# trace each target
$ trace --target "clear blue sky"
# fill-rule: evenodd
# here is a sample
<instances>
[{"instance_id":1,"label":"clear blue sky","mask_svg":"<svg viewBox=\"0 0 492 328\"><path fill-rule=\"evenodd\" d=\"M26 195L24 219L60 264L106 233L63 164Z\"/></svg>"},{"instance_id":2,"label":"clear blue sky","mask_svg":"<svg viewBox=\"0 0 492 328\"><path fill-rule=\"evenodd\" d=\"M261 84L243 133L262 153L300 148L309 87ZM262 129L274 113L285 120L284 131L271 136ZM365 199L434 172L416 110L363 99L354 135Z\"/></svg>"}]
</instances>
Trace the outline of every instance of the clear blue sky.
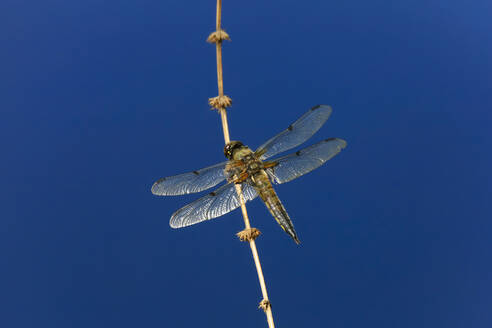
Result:
<instances>
[{"instance_id":1,"label":"clear blue sky","mask_svg":"<svg viewBox=\"0 0 492 328\"><path fill-rule=\"evenodd\" d=\"M293 221L302 243L299 247L281 231L259 199L248 205L253 224L264 233L257 241L278 327L421 327L492 327L491 205L492 5L490 1L234 1L224 0L223 24L233 41L224 45L224 90L235 101L229 115L231 136L254 148L287 126L315 104L331 104L334 114L309 143L330 137L346 138L349 147L325 166L299 179L276 188ZM168 227L171 213L199 196L161 198L151 195L150 186L160 177L197 169L224 160L219 116L208 108L207 99L216 95L215 48L204 41L215 26L215 1L121 1L1 0L0 5L0 144L2 150L0 196L0 327L266 327L265 315L255 307L262 298L249 248L233 235L244 227L239 211L180 231Z\"/></svg>"}]
</instances>

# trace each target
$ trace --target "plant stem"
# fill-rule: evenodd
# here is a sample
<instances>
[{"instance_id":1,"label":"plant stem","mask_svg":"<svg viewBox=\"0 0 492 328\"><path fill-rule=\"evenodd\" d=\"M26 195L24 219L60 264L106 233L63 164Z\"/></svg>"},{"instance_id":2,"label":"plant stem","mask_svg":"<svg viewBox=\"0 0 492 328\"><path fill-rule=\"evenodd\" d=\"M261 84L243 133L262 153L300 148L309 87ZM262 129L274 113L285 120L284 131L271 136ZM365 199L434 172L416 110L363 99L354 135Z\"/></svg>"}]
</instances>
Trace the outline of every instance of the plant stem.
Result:
<instances>
[{"instance_id":1,"label":"plant stem","mask_svg":"<svg viewBox=\"0 0 492 328\"><path fill-rule=\"evenodd\" d=\"M271 307L268 296L265 282L254 238L249 238L249 244L251 249L255 264L262 293L263 299L260 305L264 310L266 315L269 328L275 328ZM217 78L219 98L224 96L223 87L222 55L222 39L216 40L217 74ZM236 191L240 201L241 209L245 225L245 229L251 229L250 223L244 199L240 185L236 184ZM222 123L224 138L226 144L230 142L229 130L228 125L226 107L223 105L218 108L220 114ZM221 16L222 0L217 0L216 23L216 33L221 33Z\"/></svg>"}]
</instances>

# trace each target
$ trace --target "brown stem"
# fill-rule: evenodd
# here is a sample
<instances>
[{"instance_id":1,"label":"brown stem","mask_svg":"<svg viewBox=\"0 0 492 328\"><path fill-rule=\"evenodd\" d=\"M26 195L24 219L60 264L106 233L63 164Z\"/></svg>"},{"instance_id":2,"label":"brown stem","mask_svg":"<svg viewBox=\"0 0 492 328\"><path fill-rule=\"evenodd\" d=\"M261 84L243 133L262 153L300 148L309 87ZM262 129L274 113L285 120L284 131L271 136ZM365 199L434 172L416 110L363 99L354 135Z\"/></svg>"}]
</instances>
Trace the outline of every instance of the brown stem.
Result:
<instances>
[{"instance_id":1,"label":"brown stem","mask_svg":"<svg viewBox=\"0 0 492 328\"><path fill-rule=\"evenodd\" d=\"M260 307L265 311L269 328L273 328L275 327L270 303L267 292L265 281L254 238L248 239L254 260L263 297L263 299L260 303ZM222 42L223 38L221 36L221 16L222 0L217 0L216 23L216 37L215 41L216 45L217 67L218 99L224 98L223 85L222 58ZM228 125L226 107L225 105L220 105L218 109L221 116L224 138L226 144L230 142L230 139ZM250 223L244 199L240 185L236 185L236 191L240 201L241 209L246 229L251 229Z\"/></svg>"}]
</instances>

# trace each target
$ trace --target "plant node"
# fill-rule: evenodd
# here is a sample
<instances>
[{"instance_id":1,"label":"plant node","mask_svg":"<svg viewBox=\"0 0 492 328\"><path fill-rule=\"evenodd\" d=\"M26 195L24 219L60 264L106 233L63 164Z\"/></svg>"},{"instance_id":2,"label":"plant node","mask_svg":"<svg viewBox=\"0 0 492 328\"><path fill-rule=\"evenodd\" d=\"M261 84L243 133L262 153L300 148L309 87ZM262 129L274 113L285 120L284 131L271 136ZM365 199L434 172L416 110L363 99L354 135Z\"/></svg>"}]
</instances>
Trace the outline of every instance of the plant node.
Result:
<instances>
[{"instance_id":1,"label":"plant node","mask_svg":"<svg viewBox=\"0 0 492 328\"><path fill-rule=\"evenodd\" d=\"M271 304L269 300L265 299L263 299L259 304L259 308L263 309L266 312L270 307L271 309Z\"/></svg>"},{"instance_id":2,"label":"plant node","mask_svg":"<svg viewBox=\"0 0 492 328\"><path fill-rule=\"evenodd\" d=\"M225 95L221 96L219 96L211 98L210 97L208 102L210 106L217 110L224 109L231 106L232 102L232 99L229 97Z\"/></svg>"},{"instance_id":3,"label":"plant node","mask_svg":"<svg viewBox=\"0 0 492 328\"><path fill-rule=\"evenodd\" d=\"M258 229L254 228L249 228L241 231L236 234L241 241L252 241L256 239L261 233Z\"/></svg>"},{"instance_id":4,"label":"plant node","mask_svg":"<svg viewBox=\"0 0 492 328\"><path fill-rule=\"evenodd\" d=\"M219 43L223 41L224 40L229 40L230 42L230 38L229 35L223 30L218 30L212 33L211 33L207 39L207 42L212 43Z\"/></svg>"}]
</instances>

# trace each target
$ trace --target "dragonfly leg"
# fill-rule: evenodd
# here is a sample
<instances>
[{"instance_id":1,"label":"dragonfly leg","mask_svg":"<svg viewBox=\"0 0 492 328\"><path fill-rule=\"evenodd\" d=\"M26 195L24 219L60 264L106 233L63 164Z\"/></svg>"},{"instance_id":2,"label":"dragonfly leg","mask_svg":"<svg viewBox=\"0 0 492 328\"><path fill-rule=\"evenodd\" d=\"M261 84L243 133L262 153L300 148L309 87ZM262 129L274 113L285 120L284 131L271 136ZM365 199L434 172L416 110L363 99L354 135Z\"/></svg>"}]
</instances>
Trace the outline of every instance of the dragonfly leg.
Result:
<instances>
[{"instance_id":1,"label":"dragonfly leg","mask_svg":"<svg viewBox=\"0 0 492 328\"><path fill-rule=\"evenodd\" d=\"M241 160L232 160L227 163L227 165L230 169L231 168L239 167L244 165L244 162Z\"/></svg>"},{"instance_id":2,"label":"dragonfly leg","mask_svg":"<svg viewBox=\"0 0 492 328\"><path fill-rule=\"evenodd\" d=\"M273 161L267 161L269 162L264 162L264 167L265 169L274 167L278 165L280 163Z\"/></svg>"},{"instance_id":3,"label":"dragonfly leg","mask_svg":"<svg viewBox=\"0 0 492 328\"><path fill-rule=\"evenodd\" d=\"M245 171L241 172L238 176L237 174L234 180L235 183L238 184L243 183L248 177L249 176L247 172Z\"/></svg>"}]
</instances>

